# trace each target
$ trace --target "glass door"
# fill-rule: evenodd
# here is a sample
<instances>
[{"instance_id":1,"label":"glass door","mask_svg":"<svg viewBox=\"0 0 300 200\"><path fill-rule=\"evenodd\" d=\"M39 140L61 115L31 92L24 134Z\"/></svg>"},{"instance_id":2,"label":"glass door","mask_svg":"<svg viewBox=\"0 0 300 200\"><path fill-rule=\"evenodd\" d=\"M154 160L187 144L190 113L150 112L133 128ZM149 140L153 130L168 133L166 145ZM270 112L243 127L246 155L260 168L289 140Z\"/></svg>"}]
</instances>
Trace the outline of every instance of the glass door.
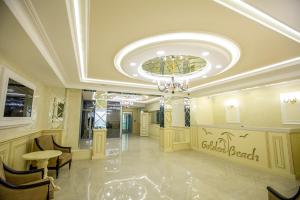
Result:
<instances>
[{"instance_id":1,"label":"glass door","mask_svg":"<svg viewBox=\"0 0 300 200\"><path fill-rule=\"evenodd\" d=\"M132 132L132 112L123 112L122 115L122 134L131 134Z\"/></svg>"},{"instance_id":2,"label":"glass door","mask_svg":"<svg viewBox=\"0 0 300 200\"><path fill-rule=\"evenodd\" d=\"M120 121L121 107L120 102L117 102L107 101L107 116L106 118L107 138L120 138Z\"/></svg>"}]
</instances>

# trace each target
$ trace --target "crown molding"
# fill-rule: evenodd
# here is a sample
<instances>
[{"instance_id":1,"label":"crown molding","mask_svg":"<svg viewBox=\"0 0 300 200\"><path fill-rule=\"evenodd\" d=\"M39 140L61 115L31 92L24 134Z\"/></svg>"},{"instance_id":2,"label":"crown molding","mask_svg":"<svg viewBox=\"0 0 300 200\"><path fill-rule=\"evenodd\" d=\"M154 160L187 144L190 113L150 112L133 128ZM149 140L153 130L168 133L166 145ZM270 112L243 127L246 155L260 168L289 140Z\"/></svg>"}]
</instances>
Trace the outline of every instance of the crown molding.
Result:
<instances>
[{"instance_id":1,"label":"crown molding","mask_svg":"<svg viewBox=\"0 0 300 200\"><path fill-rule=\"evenodd\" d=\"M295 57L297 58L294 58L269 65L258 68L257 69L238 74L228 77L214 81L204 84L203 84L190 88L190 91L193 92L206 88L225 84L228 83L238 80L239 80L264 74L275 71L276 70L282 69L299 64L300 64L300 57ZM270 80L272 80L272 77L270 77Z\"/></svg>"},{"instance_id":2,"label":"crown molding","mask_svg":"<svg viewBox=\"0 0 300 200\"><path fill-rule=\"evenodd\" d=\"M66 4L68 17L71 33L74 50L75 55L76 59L77 68L79 75L79 77L80 81L84 81L87 77L88 54L89 44L90 17L90 0L81 1L77 0L74 1L66 0Z\"/></svg>"},{"instance_id":3,"label":"crown molding","mask_svg":"<svg viewBox=\"0 0 300 200\"><path fill-rule=\"evenodd\" d=\"M222 84L222 88L215 86L208 87L203 90L196 91L191 95L194 97L215 95L227 93L233 93L237 92L242 91L263 87L268 87L284 85L288 85L299 84L300 82L300 71L294 71L286 73L273 75L272 77L266 77L255 80L250 80L241 82L237 82L233 84L230 85ZM242 81L241 78L240 81Z\"/></svg>"},{"instance_id":4,"label":"crown molding","mask_svg":"<svg viewBox=\"0 0 300 200\"><path fill-rule=\"evenodd\" d=\"M16 0L3 0L6 4L30 38L43 56L47 62L64 86L66 86L66 82L63 74L66 74L62 70L63 66L44 28L32 3L31 0L18 1Z\"/></svg>"},{"instance_id":5,"label":"crown molding","mask_svg":"<svg viewBox=\"0 0 300 200\"><path fill-rule=\"evenodd\" d=\"M213 0L217 3L238 13L260 24L293 40L299 43L300 43L300 32L281 22L267 14L252 6L240 0Z\"/></svg>"}]
</instances>

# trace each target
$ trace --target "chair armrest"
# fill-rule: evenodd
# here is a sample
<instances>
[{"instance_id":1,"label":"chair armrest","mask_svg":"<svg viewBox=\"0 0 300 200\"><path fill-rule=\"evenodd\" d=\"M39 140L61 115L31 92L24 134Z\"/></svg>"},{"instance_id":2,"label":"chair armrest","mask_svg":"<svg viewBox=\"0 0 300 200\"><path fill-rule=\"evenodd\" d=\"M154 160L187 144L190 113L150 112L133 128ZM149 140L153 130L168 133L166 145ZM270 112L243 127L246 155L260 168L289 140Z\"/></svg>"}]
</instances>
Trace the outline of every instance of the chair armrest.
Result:
<instances>
[{"instance_id":1,"label":"chair armrest","mask_svg":"<svg viewBox=\"0 0 300 200\"><path fill-rule=\"evenodd\" d=\"M59 150L66 153L71 153L71 147L65 147L61 146L54 141L54 140L53 138L54 148L55 150Z\"/></svg>"},{"instance_id":2,"label":"chair armrest","mask_svg":"<svg viewBox=\"0 0 300 200\"><path fill-rule=\"evenodd\" d=\"M44 151L44 149L39 145L38 138L36 138L34 139L35 143L35 144L40 151Z\"/></svg>"},{"instance_id":3,"label":"chair armrest","mask_svg":"<svg viewBox=\"0 0 300 200\"><path fill-rule=\"evenodd\" d=\"M39 180L43 179L44 171L43 169L38 169L26 171L18 171L14 170L3 164L4 171L7 181L16 185L24 184L30 182Z\"/></svg>"},{"instance_id":4,"label":"chair armrest","mask_svg":"<svg viewBox=\"0 0 300 200\"><path fill-rule=\"evenodd\" d=\"M279 199L280 200L295 200L299 197L300 193L300 187L299 187L297 192L294 196L290 197L286 197L284 196L274 189L272 187L268 186L267 189L269 193L270 194Z\"/></svg>"},{"instance_id":5,"label":"chair armrest","mask_svg":"<svg viewBox=\"0 0 300 200\"><path fill-rule=\"evenodd\" d=\"M6 187L12 189L29 189L41 186L50 185L50 180L48 179L41 179L38 181L36 181L24 184L19 185L15 185L10 183L6 181L3 181L3 179L0 179L0 183L1 183Z\"/></svg>"},{"instance_id":6,"label":"chair armrest","mask_svg":"<svg viewBox=\"0 0 300 200\"><path fill-rule=\"evenodd\" d=\"M13 200L21 199L24 200L31 200L34 195L35 199L44 199L42 200L49 199L50 180L48 179L42 179L42 180L31 183L19 185L14 185L1 179L0 180L0 199Z\"/></svg>"}]
</instances>

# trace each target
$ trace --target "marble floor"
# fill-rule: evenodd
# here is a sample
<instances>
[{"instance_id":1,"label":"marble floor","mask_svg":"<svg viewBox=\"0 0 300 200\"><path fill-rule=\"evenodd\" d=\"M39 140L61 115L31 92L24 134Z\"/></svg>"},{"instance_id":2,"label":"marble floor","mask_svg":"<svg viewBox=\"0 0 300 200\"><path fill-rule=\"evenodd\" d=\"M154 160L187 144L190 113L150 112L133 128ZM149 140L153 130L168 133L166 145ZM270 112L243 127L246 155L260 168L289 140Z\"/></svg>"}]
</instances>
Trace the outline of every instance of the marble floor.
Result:
<instances>
[{"instance_id":1,"label":"marble floor","mask_svg":"<svg viewBox=\"0 0 300 200\"><path fill-rule=\"evenodd\" d=\"M233 200L262 200L267 199L266 185L270 185L286 195L290 195L295 192L299 183L297 181L274 175L215 157L200 152L192 151L183 151L171 153L164 153L159 150L158 141L150 138L138 137L131 137L129 138L125 135L121 141L118 139L109 139L107 143L107 159L93 161L89 160L73 161L72 168L69 172L67 167L62 169L62 173L56 183L62 188L61 191L55 193L55 199L60 200L139 200L143 199L152 200L166 199L167 200L196 200L201 199L208 200L212 199Z\"/></svg>"}]
</instances>

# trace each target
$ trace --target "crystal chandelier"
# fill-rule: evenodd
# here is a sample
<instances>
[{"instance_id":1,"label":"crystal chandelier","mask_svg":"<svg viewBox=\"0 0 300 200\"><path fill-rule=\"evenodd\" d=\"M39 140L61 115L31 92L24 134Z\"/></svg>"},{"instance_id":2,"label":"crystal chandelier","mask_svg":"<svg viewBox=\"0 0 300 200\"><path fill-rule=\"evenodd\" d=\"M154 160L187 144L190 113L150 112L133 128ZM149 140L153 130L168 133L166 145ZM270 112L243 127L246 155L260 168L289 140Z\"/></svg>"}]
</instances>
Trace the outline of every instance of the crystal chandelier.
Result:
<instances>
[{"instance_id":1,"label":"crystal chandelier","mask_svg":"<svg viewBox=\"0 0 300 200\"><path fill-rule=\"evenodd\" d=\"M133 101L123 100L121 102L121 106L123 106L127 108L128 108L128 107L133 105Z\"/></svg>"},{"instance_id":2,"label":"crystal chandelier","mask_svg":"<svg viewBox=\"0 0 300 200\"><path fill-rule=\"evenodd\" d=\"M186 80L181 81L177 81L176 82L175 77L171 77L169 81L166 80L162 81L157 81L158 88L160 92L163 92L168 93L170 90L174 95L175 91L183 92L188 90L188 81Z\"/></svg>"},{"instance_id":3,"label":"crystal chandelier","mask_svg":"<svg viewBox=\"0 0 300 200\"><path fill-rule=\"evenodd\" d=\"M199 57L192 56L186 55L168 55L166 56L162 56L153 58L143 63L142 68L145 72L158 77L157 82L158 88L160 92L166 92L164 93L170 92L174 93L176 91L180 92L184 92L188 90L188 76L196 72L202 71L207 64L205 60Z\"/></svg>"}]
</instances>

